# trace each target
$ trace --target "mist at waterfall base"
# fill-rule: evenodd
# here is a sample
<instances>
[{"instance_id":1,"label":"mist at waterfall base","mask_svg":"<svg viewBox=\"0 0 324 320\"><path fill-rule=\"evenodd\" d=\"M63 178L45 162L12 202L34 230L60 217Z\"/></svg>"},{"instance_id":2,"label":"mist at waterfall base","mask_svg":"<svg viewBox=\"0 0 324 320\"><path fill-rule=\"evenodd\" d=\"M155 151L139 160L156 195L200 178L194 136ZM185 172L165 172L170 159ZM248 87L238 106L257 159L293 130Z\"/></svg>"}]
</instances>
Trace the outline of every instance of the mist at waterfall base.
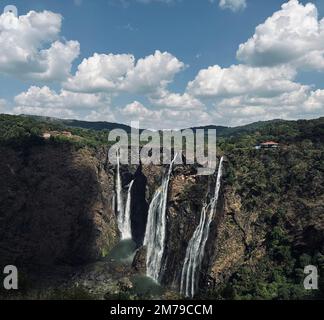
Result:
<instances>
[{"instance_id":1,"label":"mist at waterfall base","mask_svg":"<svg viewBox=\"0 0 324 320\"><path fill-rule=\"evenodd\" d=\"M132 264L134 257L136 253L136 244L133 240L130 239L126 240L121 240L111 251L105 259L111 264L117 266L129 266ZM129 278L133 286L132 290L138 295L145 297L151 297L158 298L162 296L164 292L164 288L151 278L145 275L133 275Z\"/></svg>"},{"instance_id":2,"label":"mist at waterfall base","mask_svg":"<svg viewBox=\"0 0 324 320\"><path fill-rule=\"evenodd\" d=\"M215 190L214 197L209 201L211 202L205 204L202 209L199 225L197 227L188 245L187 249L181 277L180 293L187 297L194 297L197 289L199 279L199 275L202 262L204 255L205 248L206 244L209 234L210 225L214 217L217 205L221 183L222 171L223 158L221 158L219 165Z\"/></svg>"},{"instance_id":3,"label":"mist at waterfall base","mask_svg":"<svg viewBox=\"0 0 324 320\"><path fill-rule=\"evenodd\" d=\"M127 239L129 240L121 240L109 253L107 257L107 258L110 262L121 263L131 264L133 260L136 250L136 243L131 239Z\"/></svg>"}]
</instances>

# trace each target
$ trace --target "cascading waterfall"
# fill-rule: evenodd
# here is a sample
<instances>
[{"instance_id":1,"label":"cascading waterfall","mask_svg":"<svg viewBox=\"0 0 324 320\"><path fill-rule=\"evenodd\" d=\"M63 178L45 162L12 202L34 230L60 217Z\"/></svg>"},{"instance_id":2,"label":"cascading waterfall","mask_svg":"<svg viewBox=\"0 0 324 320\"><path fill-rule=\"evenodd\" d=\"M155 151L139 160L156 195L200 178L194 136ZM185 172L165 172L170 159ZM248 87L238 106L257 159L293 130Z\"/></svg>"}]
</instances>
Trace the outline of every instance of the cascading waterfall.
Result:
<instances>
[{"instance_id":1,"label":"cascading waterfall","mask_svg":"<svg viewBox=\"0 0 324 320\"><path fill-rule=\"evenodd\" d=\"M170 178L172 171L173 164L177 156L176 155L170 165L167 175L163 179L161 187L156 191L150 204L148 213L148 217L144 241L144 245L145 245L147 249L146 266L146 274L158 283L161 275L162 258L164 253L166 233L166 214L168 194L168 189Z\"/></svg>"},{"instance_id":2,"label":"cascading waterfall","mask_svg":"<svg viewBox=\"0 0 324 320\"><path fill-rule=\"evenodd\" d=\"M117 169L116 186L117 208L117 220L119 231L120 231L122 240L130 239L132 238L131 227L131 191L133 184L134 180L130 183L128 191L127 199L126 204L126 208L124 208L124 205L122 189L122 183L120 171L120 157L118 151L117 156Z\"/></svg>"},{"instance_id":3,"label":"cascading waterfall","mask_svg":"<svg viewBox=\"0 0 324 320\"><path fill-rule=\"evenodd\" d=\"M194 297L197 287L199 279L199 275L202 261L204 255L205 247L209 234L210 225L212 220L213 220L214 214L216 208L220 190L222 173L223 156L220 161L218 171L216 184L214 197L211 199L209 203L204 205L202 209L200 220L199 224L189 242L182 271L180 289L180 293L188 297Z\"/></svg>"},{"instance_id":4,"label":"cascading waterfall","mask_svg":"<svg viewBox=\"0 0 324 320\"><path fill-rule=\"evenodd\" d=\"M124 224L123 222L124 228L124 234L122 234L123 239L132 239L131 222L131 193L134 181L133 179L129 185L128 191L126 204L124 218Z\"/></svg>"},{"instance_id":5,"label":"cascading waterfall","mask_svg":"<svg viewBox=\"0 0 324 320\"><path fill-rule=\"evenodd\" d=\"M123 222L124 208L123 199L122 188L122 184L120 170L120 160L119 151L117 154L117 169L116 184L116 188L117 208L117 221L119 230L123 235Z\"/></svg>"}]
</instances>

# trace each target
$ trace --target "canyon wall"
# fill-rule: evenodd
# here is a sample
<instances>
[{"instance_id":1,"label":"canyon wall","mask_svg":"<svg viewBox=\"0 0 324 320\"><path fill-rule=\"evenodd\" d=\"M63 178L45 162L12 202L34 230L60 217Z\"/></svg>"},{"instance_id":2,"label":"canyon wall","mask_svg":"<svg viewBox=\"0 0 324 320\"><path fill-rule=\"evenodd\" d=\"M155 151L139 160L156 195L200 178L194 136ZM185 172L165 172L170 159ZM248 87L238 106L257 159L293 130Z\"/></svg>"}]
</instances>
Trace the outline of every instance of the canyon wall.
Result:
<instances>
[{"instance_id":1,"label":"canyon wall","mask_svg":"<svg viewBox=\"0 0 324 320\"><path fill-rule=\"evenodd\" d=\"M96 150L85 148L76 149L67 144L45 144L24 149L0 148L0 171L1 180L0 189L0 265L14 264L29 272L39 265L53 267L65 265L78 267L98 260L107 255L120 239L115 212L115 167L107 162L107 150L103 148ZM313 250L323 250L323 190L309 184L309 193L301 195L291 186L284 191L288 179L283 170L286 165L277 155L257 154L246 158L233 154L226 157L220 195L215 216L212 222L200 274L200 293L225 285L242 266L249 266L251 272L256 271L258 263L267 255L269 234L280 213L284 210L284 226L293 248L300 248L307 253ZM195 166L175 166L170 180L167 213L166 242L162 265L162 285L179 292L181 273L188 244L198 224L203 203L214 190L216 176L197 176ZM134 179L131 207L132 234L138 250L133 263L134 272L145 274L145 249L142 245L144 237L149 204L155 191L160 187L163 176L168 168L164 166L145 165L133 166L121 165L121 176L124 193L127 194L127 186ZM255 174L258 165L263 175ZM275 190L274 181L281 189ZM300 200L294 201L297 193ZM270 164L277 169L267 168Z\"/></svg>"}]
</instances>

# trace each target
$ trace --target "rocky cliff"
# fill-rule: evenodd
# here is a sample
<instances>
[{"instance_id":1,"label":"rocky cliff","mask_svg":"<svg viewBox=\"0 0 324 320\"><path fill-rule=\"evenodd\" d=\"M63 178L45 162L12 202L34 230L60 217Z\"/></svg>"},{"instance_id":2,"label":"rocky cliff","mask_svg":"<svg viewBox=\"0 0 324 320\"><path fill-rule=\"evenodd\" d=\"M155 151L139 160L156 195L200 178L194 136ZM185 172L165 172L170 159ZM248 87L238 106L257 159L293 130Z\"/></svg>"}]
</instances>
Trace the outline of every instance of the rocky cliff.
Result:
<instances>
[{"instance_id":1,"label":"rocky cliff","mask_svg":"<svg viewBox=\"0 0 324 320\"><path fill-rule=\"evenodd\" d=\"M0 265L15 264L22 269L36 270L34 266L39 265L53 267L60 265L79 265L93 261L108 253L118 240L118 234L113 205L114 187L113 170L104 170L102 154L85 149L74 150L71 146L64 144L53 145L46 144L17 150L9 148L0 148L0 174L1 178L0 191Z\"/></svg>"},{"instance_id":2,"label":"rocky cliff","mask_svg":"<svg viewBox=\"0 0 324 320\"><path fill-rule=\"evenodd\" d=\"M76 148L68 144L46 143L20 149L4 147L0 150L0 174L2 182L0 188L0 265L13 264L28 274L43 267L53 270L68 265L70 271L102 260L119 241L115 210L115 167L107 162L107 150L103 148ZM244 281L252 281L249 277L254 274L265 283L273 281L269 270L289 265L290 270L285 276L288 282L294 278L293 270L302 267L300 257L306 254L312 259L323 254L324 223L323 218L323 172L318 161L311 162L305 153L297 156L305 159L305 173L301 178L294 162L295 149L275 151L233 151L226 156L220 197L215 216L212 222L200 273L199 295L220 298L235 298L244 290L238 285ZM215 176L197 176L195 166L175 166L170 180L167 211L167 233L163 264L162 285L178 293L182 268L188 244L199 222L202 206L215 187ZM135 180L132 190L131 214L132 232L137 249L131 268L113 267L103 264L85 272L96 279L89 287L99 285L102 278L110 280L114 275L129 276L136 274L145 274L145 247L142 247L149 204L155 191L160 185L168 166L155 166L151 165L129 166L121 165L122 184L125 196L130 181ZM228 293L228 287L237 291Z\"/></svg>"},{"instance_id":3,"label":"rocky cliff","mask_svg":"<svg viewBox=\"0 0 324 320\"><path fill-rule=\"evenodd\" d=\"M316 150L301 150L292 146L276 150L255 151L251 150L237 150L227 155L225 163L225 173L222 181L221 194L214 219L212 223L200 272L199 295L206 297L225 298L253 297L262 299L283 298L298 298L309 295L303 288L302 284L304 277L303 268L310 263L319 267L319 273L323 273L324 232L323 171L319 161L324 154ZM163 263L162 284L176 291L179 290L181 272L188 244L199 222L201 209L206 198L215 188L215 176L205 177L197 176L195 168L188 166L179 166L174 169L169 188L169 196L167 212L167 237ZM134 266L144 273L145 247L135 258ZM315 162L313 153L317 154Z\"/></svg>"}]
</instances>

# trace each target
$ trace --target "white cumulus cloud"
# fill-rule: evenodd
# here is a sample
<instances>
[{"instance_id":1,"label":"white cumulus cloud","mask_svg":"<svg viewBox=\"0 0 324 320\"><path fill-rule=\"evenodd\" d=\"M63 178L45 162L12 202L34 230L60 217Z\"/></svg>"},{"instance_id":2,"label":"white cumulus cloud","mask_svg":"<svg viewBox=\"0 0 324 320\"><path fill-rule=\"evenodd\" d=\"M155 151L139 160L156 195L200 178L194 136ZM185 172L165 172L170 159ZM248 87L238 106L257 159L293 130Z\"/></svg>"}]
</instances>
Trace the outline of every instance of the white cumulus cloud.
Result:
<instances>
[{"instance_id":1,"label":"white cumulus cloud","mask_svg":"<svg viewBox=\"0 0 324 320\"><path fill-rule=\"evenodd\" d=\"M102 95L69 92L69 91L62 90L58 93L46 86L40 87L32 86L25 92L23 92L15 97L15 105L14 112L16 113L48 115L48 116L71 117L69 116L77 115L80 110L85 109L104 108L108 108L110 101L109 97Z\"/></svg>"},{"instance_id":2,"label":"white cumulus cloud","mask_svg":"<svg viewBox=\"0 0 324 320\"><path fill-rule=\"evenodd\" d=\"M182 109L200 109L204 107L203 103L199 100L191 95L187 93L181 94L177 93L173 93L166 90L162 90L156 95L149 98L150 102L155 106L163 108Z\"/></svg>"},{"instance_id":3,"label":"white cumulus cloud","mask_svg":"<svg viewBox=\"0 0 324 320\"><path fill-rule=\"evenodd\" d=\"M197 125L197 123L204 124L210 124L210 115L206 112L198 109L198 110L167 109L163 108L159 109L153 109L145 107L143 104L137 101L134 101L121 109L118 117L126 123L130 123L130 121L139 121L141 127L153 129L167 129L184 128Z\"/></svg>"},{"instance_id":4,"label":"white cumulus cloud","mask_svg":"<svg viewBox=\"0 0 324 320\"><path fill-rule=\"evenodd\" d=\"M240 45L237 54L237 58L245 63L256 66L273 66L281 64L289 64L295 67L311 68L319 70L324 70L324 19L319 20L316 6L311 3L304 5L297 0L292 0L282 5L281 10L277 11L262 24L257 27L253 36L246 42Z\"/></svg>"},{"instance_id":5,"label":"white cumulus cloud","mask_svg":"<svg viewBox=\"0 0 324 320\"><path fill-rule=\"evenodd\" d=\"M7 12L0 15L0 73L11 74L23 78L47 81L60 81L65 79L69 74L73 60L79 55L79 43L76 41L59 41L59 35L61 30L62 16L58 14L47 11L39 12L31 11L26 15L15 17L13 13Z\"/></svg>"},{"instance_id":6,"label":"white cumulus cloud","mask_svg":"<svg viewBox=\"0 0 324 320\"><path fill-rule=\"evenodd\" d=\"M319 90L313 91L309 88L304 86L295 91L282 93L274 97L268 97L264 96L260 97L245 95L226 98L214 104L214 109L211 113L212 117L217 121L223 123L228 123L232 125L241 125L261 120L269 120L277 118L295 120L305 118L313 118L323 115L324 111L324 90Z\"/></svg>"},{"instance_id":7,"label":"white cumulus cloud","mask_svg":"<svg viewBox=\"0 0 324 320\"><path fill-rule=\"evenodd\" d=\"M173 81L175 75L184 68L184 64L168 52L161 52L157 50L154 54L148 56L140 59L135 64L135 59L133 55L127 54L118 55L108 54L95 54L91 57L85 60L79 65L75 76L71 77L64 85L66 89L78 92L122 92L141 93L146 94L151 93L166 87L169 83Z\"/></svg>"},{"instance_id":8,"label":"white cumulus cloud","mask_svg":"<svg viewBox=\"0 0 324 320\"><path fill-rule=\"evenodd\" d=\"M79 66L75 76L71 77L64 85L65 88L72 91L89 93L93 92L114 91L118 91L124 82L128 71L133 69L135 59L133 55L127 54L120 54L115 55L111 54L99 54L95 53L92 57L83 60Z\"/></svg>"},{"instance_id":9,"label":"white cumulus cloud","mask_svg":"<svg viewBox=\"0 0 324 320\"><path fill-rule=\"evenodd\" d=\"M292 91L298 89L301 85L292 81L296 74L294 70L288 67L283 66L275 68L261 67L252 67L244 65L233 65L228 68L222 68L217 65L216 66L212 66L207 69L200 70L195 79L189 83L187 88L188 92L197 97L203 97L232 96L245 94L256 95L260 96L261 95L273 96L279 93Z\"/></svg>"},{"instance_id":10,"label":"white cumulus cloud","mask_svg":"<svg viewBox=\"0 0 324 320\"><path fill-rule=\"evenodd\" d=\"M122 86L124 90L132 92L148 93L153 92L160 88L164 88L173 81L175 75L182 70L185 66L183 62L179 61L176 57L171 54L167 52L161 52L157 50L155 53L144 58L138 60L134 68L130 70L127 74L125 81Z\"/></svg>"}]
</instances>

